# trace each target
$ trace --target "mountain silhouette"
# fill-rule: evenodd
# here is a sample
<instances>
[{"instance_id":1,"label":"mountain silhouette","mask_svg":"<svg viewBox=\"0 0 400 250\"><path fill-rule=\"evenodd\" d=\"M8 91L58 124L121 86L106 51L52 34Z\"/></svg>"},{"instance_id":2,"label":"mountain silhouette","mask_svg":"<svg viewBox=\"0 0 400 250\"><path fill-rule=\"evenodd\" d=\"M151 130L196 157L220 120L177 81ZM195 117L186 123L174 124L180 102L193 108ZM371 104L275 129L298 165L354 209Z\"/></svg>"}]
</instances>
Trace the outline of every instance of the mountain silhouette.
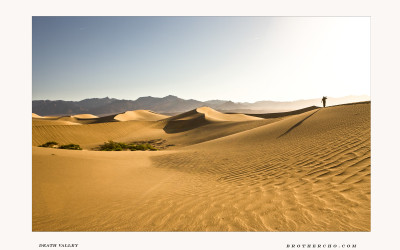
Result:
<instances>
[{"instance_id":1,"label":"mountain silhouette","mask_svg":"<svg viewBox=\"0 0 400 250\"><path fill-rule=\"evenodd\" d=\"M169 95L161 98L148 96L141 97L136 100L122 100L108 97L102 98L91 98L78 101L50 100L32 100L32 113L42 116L57 115L72 115L85 113L100 116L122 113L131 110L151 110L158 113L172 115L192 110L203 106L207 106L224 113L245 113L254 114L280 112L290 111L316 105L320 106L320 98L304 100L300 100L289 102L265 101L260 101L252 103L244 102L235 102L228 100L212 100L204 102L192 99L186 100L173 95ZM329 106L352 102L356 102L370 100L369 96L348 96L346 97L336 98L330 97L327 105Z\"/></svg>"}]
</instances>

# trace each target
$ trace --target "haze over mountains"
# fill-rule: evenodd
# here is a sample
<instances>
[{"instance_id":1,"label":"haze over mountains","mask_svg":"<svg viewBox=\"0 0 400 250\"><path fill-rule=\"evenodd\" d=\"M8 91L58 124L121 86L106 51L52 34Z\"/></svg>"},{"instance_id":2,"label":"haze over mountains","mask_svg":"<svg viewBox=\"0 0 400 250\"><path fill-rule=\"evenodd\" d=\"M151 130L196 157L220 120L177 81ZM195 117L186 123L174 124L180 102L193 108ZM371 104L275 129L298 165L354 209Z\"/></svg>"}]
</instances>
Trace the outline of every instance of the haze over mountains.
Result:
<instances>
[{"instance_id":1,"label":"haze over mountains","mask_svg":"<svg viewBox=\"0 0 400 250\"><path fill-rule=\"evenodd\" d=\"M42 116L51 115L71 115L87 113L99 116L121 113L130 110L140 110L138 109L151 110L163 114L175 114L185 112L203 106L207 106L219 111L227 113L232 112L247 113L251 114L260 113L266 113L283 112L313 106L320 106L321 102L320 98L304 100L300 100L289 102L265 101L260 101L252 103L246 102L235 102L223 100L210 100L204 102L192 99L186 100L173 95L169 95L161 98L148 96L146 97L141 97L136 100L123 100L112 98L92 98L79 101L47 100L32 100L32 112ZM371 100L369 96L364 95L362 96L350 96L337 98L329 97L327 102L328 106L354 102Z\"/></svg>"}]
</instances>

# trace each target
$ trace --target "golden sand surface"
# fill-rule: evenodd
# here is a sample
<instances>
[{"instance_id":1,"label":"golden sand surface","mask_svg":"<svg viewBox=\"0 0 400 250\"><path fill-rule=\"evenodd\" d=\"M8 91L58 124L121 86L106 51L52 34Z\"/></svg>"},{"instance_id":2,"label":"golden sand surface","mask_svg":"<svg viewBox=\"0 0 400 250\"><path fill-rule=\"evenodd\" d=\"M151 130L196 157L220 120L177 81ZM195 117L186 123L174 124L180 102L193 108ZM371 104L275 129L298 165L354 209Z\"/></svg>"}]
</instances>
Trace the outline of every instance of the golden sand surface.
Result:
<instances>
[{"instance_id":1,"label":"golden sand surface","mask_svg":"<svg viewBox=\"0 0 400 250\"><path fill-rule=\"evenodd\" d=\"M135 110L133 111L128 111L124 113L116 115L114 118L115 120L122 121L140 120L147 121L155 121L163 119L170 117L165 115L160 114L147 110Z\"/></svg>"},{"instance_id":2,"label":"golden sand surface","mask_svg":"<svg viewBox=\"0 0 400 250\"><path fill-rule=\"evenodd\" d=\"M43 117L36 114L37 113L32 113L32 118L41 118Z\"/></svg>"},{"instance_id":3,"label":"golden sand surface","mask_svg":"<svg viewBox=\"0 0 400 250\"><path fill-rule=\"evenodd\" d=\"M98 118L100 117L90 114L80 114L76 115L73 115L72 117L80 119L89 119Z\"/></svg>"},{"instance_id":4,"label":"golden sand surface","mask_svg":"<svg viewBox=\"0 0 400 250\"><path fill-rule=\"evenodd\" d=\"M39 124L33 119L32 162L33 178L32 231L370 231L371 224L370 141L370 103L359 103L310 110L299 114L270 119L256 119L252 117L222 114L209 108L201 108L176 116L154 121L101 122L77 126L48 124ZM95 146L109 140L129 142L133 140L161 138L174 145L163 151L137 151L105 152L90 150ZM84 150L80 151L36 147L50 139L58 142L80 144Z\"/></svg>"}]
</instances>

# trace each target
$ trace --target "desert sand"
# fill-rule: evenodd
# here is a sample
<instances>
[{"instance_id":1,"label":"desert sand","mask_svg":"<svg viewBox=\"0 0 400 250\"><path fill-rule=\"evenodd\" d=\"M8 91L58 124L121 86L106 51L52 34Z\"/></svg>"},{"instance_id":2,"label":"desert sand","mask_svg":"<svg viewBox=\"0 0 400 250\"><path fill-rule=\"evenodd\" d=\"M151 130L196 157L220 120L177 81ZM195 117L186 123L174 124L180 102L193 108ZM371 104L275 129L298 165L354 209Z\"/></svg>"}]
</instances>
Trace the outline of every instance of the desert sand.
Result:
<instances>
[{"instance_id":1,"label":"desert sand","mask_svg":"<svg viewBox=\"0 0 400 250\"><path fill-rule=\"evenodd\" d=\"M279 115L265 115L223 114L205 106L173 117L168 117L148 111L130 111L122 114L99 118L88 116L83 119L76 117L41 118L32 116L33 223L32 231L371 231L371 187L370 102L321 108L315 108ZM137 151L105 152L92 150L97 146L109 140L124 142L158 139L165 139L171 146L165 150L155 151ZM61 144L72 143L78 144L84 149L80 151L36 147L48 141L56 141Z\"/></svg>"},{"instance_id":2,"label":"desert sand","mask_svg":"<svg viewBox=\"0 0 400 250\"><path fill-rule=\"evenodd\" d=\"M97 118L99 117L91 114L80 114L71 116L72 117L80 119L90 119Z\"/></svg>"},{"instance_id":3,"label":"desert sand","mask_svg":"<svg viewBox=\"0 0 400 250\"><path fill-rule=\"evenodd\" d=\"M120 121L143 120L144 121L155 121L163 119L168 118L168 116L156 113L149 110L135 110L133 111L128 111L122 114L119 114L114 117L115 120Z\"/></svg>"},{"instance_id":4,"label":"desert sand","mask_svg":"<svg viewBox=\"0 0 400 250\"><path fill-rule=\"evenodd\" d=\"M36 114L37 113L32 113L32 118L41 118L43 117Z\"/></svg>"}]
</instances>

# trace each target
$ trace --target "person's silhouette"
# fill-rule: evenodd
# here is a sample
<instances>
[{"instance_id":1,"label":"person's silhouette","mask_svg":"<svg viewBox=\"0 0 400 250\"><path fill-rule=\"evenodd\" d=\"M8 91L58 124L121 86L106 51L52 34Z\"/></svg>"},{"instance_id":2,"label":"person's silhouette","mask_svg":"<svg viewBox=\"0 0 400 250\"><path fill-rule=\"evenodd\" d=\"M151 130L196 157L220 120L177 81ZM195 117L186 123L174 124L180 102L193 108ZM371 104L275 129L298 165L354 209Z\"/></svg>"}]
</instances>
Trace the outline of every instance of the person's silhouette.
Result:
<instances>
[{"instance_id":1,"label":"person's silhouette","mask_svg":"<svg viewBox=\"0 0 400 250\"><path fill-rule=\"evenodd\" d=\"M327 97L325 96L324 95L321 102L323 103L323 107L327 106L326 105L326 103Z\"/></svg>"}]
</instances>

